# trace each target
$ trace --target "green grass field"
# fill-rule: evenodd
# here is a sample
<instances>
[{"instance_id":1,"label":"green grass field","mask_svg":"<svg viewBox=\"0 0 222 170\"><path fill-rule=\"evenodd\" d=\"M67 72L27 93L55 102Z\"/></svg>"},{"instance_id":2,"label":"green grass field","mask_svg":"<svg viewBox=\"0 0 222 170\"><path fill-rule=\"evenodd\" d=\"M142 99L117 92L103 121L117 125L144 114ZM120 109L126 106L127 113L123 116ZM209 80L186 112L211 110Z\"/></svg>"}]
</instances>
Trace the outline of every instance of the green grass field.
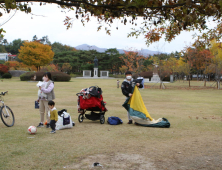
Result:
<instances>
[{"instance_id":1,"label":"green grass field","mask_svg":"<svg viewBox=\"0 0 222 170\"><path fill-rule=\"evenodd\" d=\"M80 79L74 78L69 82L55 82L55 91L56 97L55 101L57 110L67 109L76 125L71 129L67 129L58 131L54 134L50 134L50 129L44 128L38 128L37 135L28 135L27 128L32 125L37 126L40 120L39 110L34 109L34 102L37 98L37 82L22 82L17 78L7 79L0 81L0 91L4 91L8 90L9 94L4 97L6 104L13 110L15 117L15 126L8 128L0 121L0 169L7 170L21 169L25 170L34 169L51 170L58 169L92 169L93 162L98 162L103 165L103 169L196 169L219 169L222 165L221 154L222 156L222 91L214 89L188 90L184 89L143 89L141 92L146 107L152 118L157 119L163 117L167 118L171 124L171 128L151 128L127 124L127 115L122 105L125 99L121 92L121 89L116 87L116 79ZM97 121L84 120L83 123L78 123L77 100L76 94L82 89L93 85L97 85L102 88L104 101L108 102L106 106L108 110L105 115L106 119L110 116L117 116L123 120L123 125L111 126L106 123L102 125ZM188 86L188 82L167 83L166 86L181 86L182 83ZM191 85L199 86L200 82L191 82Z\"/></svg>"}]
</instances>

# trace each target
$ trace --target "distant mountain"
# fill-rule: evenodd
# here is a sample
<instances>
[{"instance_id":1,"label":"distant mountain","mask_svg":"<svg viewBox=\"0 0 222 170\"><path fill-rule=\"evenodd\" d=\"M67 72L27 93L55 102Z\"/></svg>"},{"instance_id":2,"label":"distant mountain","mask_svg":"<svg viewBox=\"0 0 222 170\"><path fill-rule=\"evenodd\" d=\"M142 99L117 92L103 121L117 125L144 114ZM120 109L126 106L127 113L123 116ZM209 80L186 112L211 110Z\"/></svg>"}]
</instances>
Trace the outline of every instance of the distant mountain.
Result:
<instances>
[{"instance_id":1,"label":"distant mountain","mask_svg":"<svg viewBox=\"0 0 222 170\"><path fill-rule=\"evenodd\" d=\"M91 46L87 44L84 44L74 47L78 50L95 50L99 52L104 52L108 49L106 48L100 48L96 46L93 45ZM140 52L138 53L144 56L147 56L157 54L161 52L156 51L152 51L147 49L143 49L138 51L138 52ZM121 55L122 54L124 53L124 50L122 49L117 49Z\"/></svg>"}]
</instances>

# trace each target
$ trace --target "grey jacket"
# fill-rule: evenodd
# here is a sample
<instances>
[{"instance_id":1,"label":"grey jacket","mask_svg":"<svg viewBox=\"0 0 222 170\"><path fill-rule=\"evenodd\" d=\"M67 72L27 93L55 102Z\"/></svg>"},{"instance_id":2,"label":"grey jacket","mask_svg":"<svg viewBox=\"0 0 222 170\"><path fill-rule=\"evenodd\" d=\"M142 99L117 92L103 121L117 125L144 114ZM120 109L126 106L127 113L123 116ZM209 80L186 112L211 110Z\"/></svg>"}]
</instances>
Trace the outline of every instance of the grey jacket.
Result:
<instances>
[{"instance_id":1,"label":"grey jacket","mask_svg":"<svg viewBox=\"0 0 222 170\"><path fill-rule=\"evenodd\" d=\"M55 98L54 87L50 93L46 93L47 95L47 100L54 100ZM47 89L50 84L55 82L51 81L50 79L47 83L46 88Z\"/></svg>"}]
</instances>

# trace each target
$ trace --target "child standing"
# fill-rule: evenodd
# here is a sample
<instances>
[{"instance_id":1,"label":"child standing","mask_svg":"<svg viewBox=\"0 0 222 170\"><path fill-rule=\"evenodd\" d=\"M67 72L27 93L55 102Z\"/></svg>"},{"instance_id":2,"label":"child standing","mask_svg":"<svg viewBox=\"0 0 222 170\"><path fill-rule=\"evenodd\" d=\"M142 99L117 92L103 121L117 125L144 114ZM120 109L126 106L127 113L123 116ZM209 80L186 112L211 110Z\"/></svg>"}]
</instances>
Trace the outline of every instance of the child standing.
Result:
<instances>
[{"instance_id":1,"label":"child standing","mask_svg":"<svg viewBox=\"0 0 222 170\"><path fill-rule=\"evenodd\" d=\"M58 113L55 107L55 102L51 100L48 102L48 105L50 109L50 126L52 130L50 133L56 133L55 129L55 125L58 120Z\"/></svg>"},{"instance_id":2,"label":"child standing","mask_svg":"<svg viewBox=\"0 0 222 170\"><path fill-rule=\"evenodd\" d=\"M117 81L117 88L119 88L119 85L120 81L118 79Z\"/></svg>"},{"instance_id":3,"label":"child standing","mask_svg":"<svg viewBox=\"0 0 222 170\"><path fill-rule=\"evenodd\" d=\"M122 83L121 87L123 95L127 96L126 97L126 99L132 96L132 92L133 88L135 85L139 87L139 88L143 88L143 86L140 82L139 84L140 80L133 80L132 75L133 74L129 71L128 70L125 74L126 78ZM128 116L128 120L129 120L128 124L132 124L132 120L129 114L129 112L127 112Z\"/></svg>"}]
</instances>

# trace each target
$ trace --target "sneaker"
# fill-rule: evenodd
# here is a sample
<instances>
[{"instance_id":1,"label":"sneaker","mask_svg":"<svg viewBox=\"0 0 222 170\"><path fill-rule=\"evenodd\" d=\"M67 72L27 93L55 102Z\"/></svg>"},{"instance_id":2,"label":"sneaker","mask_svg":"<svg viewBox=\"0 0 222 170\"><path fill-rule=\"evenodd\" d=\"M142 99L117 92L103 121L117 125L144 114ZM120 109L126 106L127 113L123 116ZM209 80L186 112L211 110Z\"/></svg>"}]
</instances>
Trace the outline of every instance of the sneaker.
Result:
<instances>
[{"instance_id":1,"label":"sneaker","mask_svg":"<svg viewBox=\"0 0 222 170\"><path fill-rule=\"evenodd\" d=\"M43 123L38 123L40 124L36 127L44 127Z\"/></svg>"},{"instance_id":2,"label":"sneaker","mask_svg":"<svg viewBox=\"0 0 222 170\"><path fill-rule=\"evenodd\" d=\"M51 126L48 124L47 123L46 128L49 128Z\"/></svg>"},{"instance_id":3,"label":"sneaker","mask_svg":"<svg viewBox=\"0 0 222 170\"><path fill-rule=\"evenodd\" d=\"M55 133L57 132L53 130L49 133Z\"/></svg>"},{"instance_id":4,"label":"sneaker","mask_svg":"<svg viewBox=\"0 0 222 170\"><path fill-rule=\"evenodd\" d=\"M126 124L132 124L132 120L128 120L130 121Z\"/></svg>"}]
</instances>

